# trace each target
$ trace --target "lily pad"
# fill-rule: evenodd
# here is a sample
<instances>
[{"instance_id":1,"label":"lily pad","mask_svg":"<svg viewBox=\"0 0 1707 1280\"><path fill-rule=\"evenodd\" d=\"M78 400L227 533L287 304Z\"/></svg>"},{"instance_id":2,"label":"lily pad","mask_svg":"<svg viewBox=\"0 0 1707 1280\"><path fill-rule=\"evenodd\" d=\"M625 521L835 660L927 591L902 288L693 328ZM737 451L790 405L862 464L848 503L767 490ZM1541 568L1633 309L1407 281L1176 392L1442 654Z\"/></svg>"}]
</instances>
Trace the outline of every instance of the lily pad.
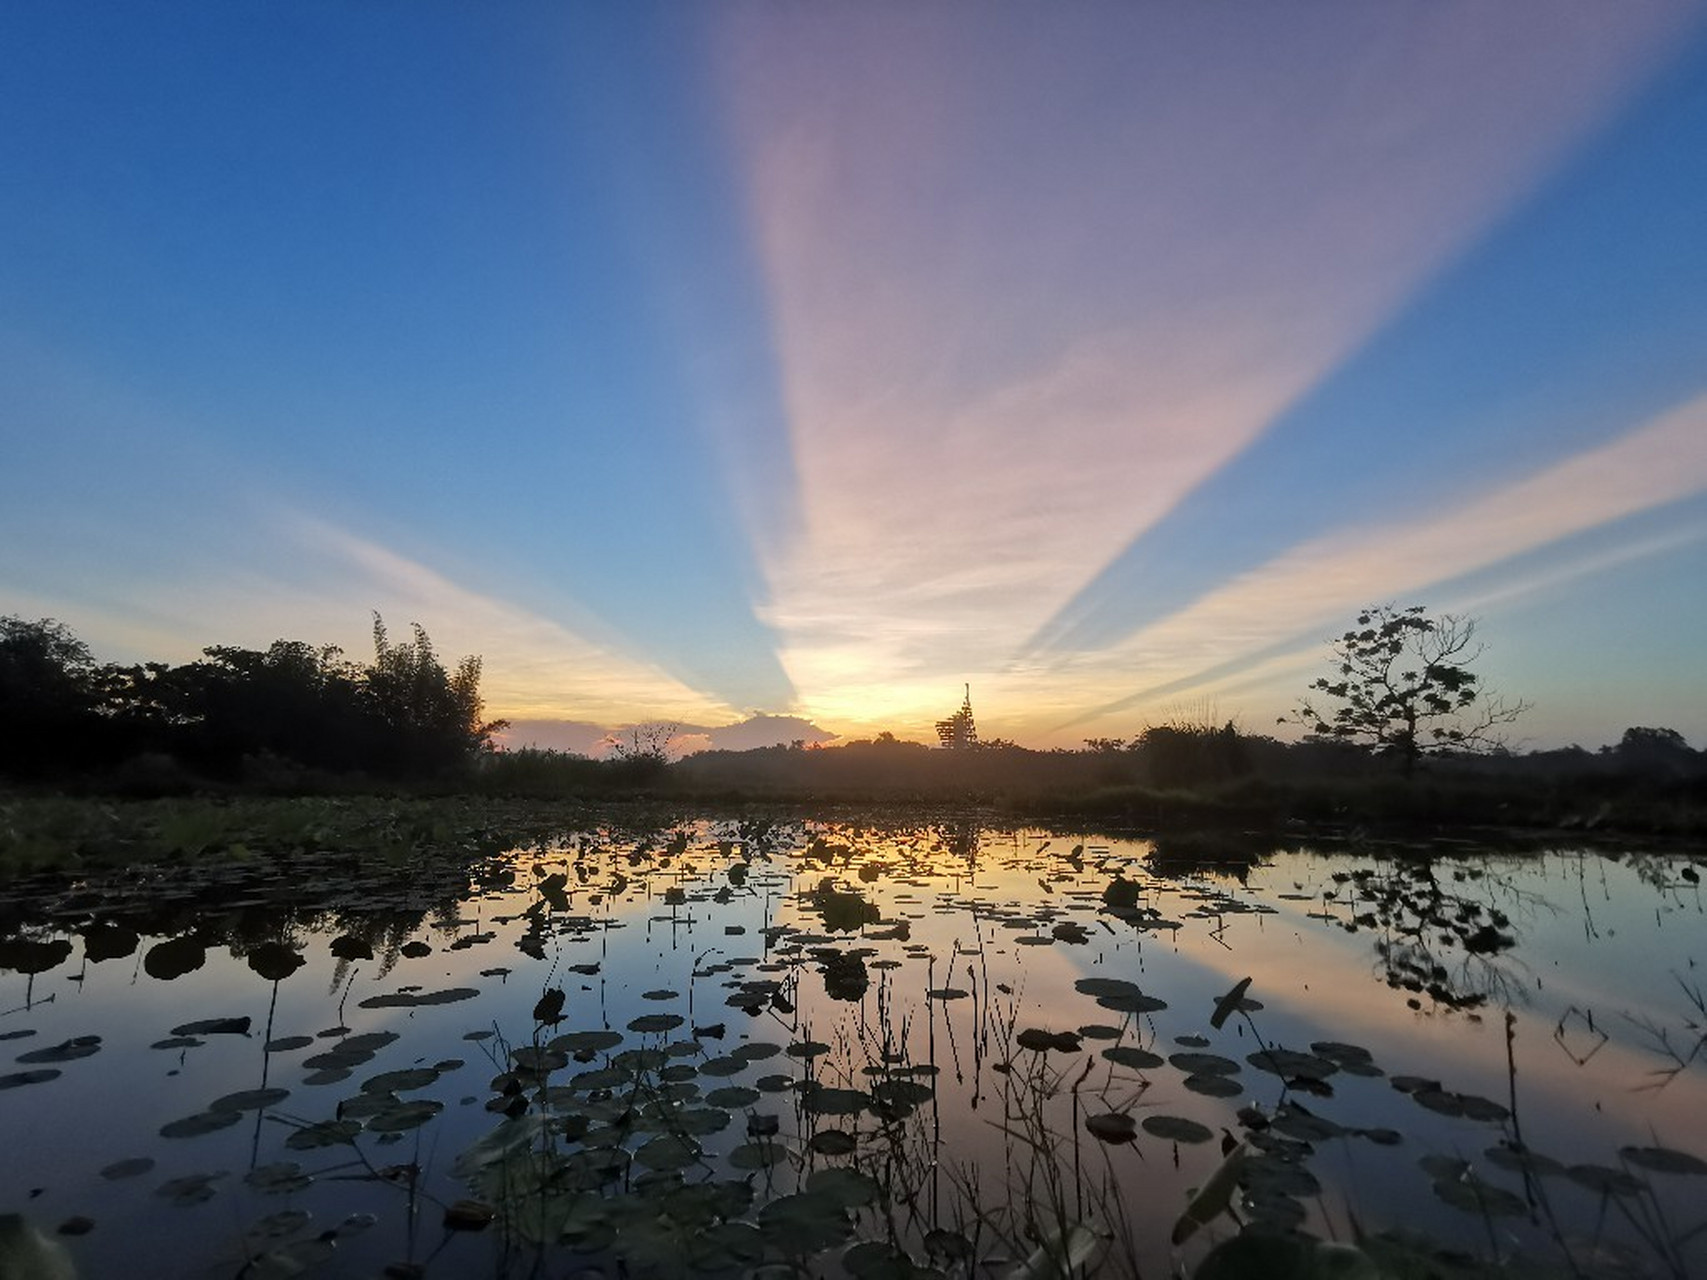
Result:
<instances>
[{"instance_id":1,"label":"lily pad","mask_svg":"<svg viewBox=\"0 0 1707 1280\"><path fill-rule=\"evenodd\" d=\"M1159 1055L1135 1046L1115 1046L1102 1050L1102 1057L1123 1066L1139 1070L1153 1069L1162 1066L1164 1061Z\"/></svg>"},{"instance_id":2,"label":"lily pad","mask_svg":"<svg viewBox=\"0 0 1707 1280\"><path fill-rule=\"evenodd\" d=\"M685 1022L685 1018L675 1014L652 1014L639 1016L628 1023L628 1030L640 1033L657 1033L666 1032L682 1026Z\"/></svg>"},{"instance_id":3,"label":"lily pad","mask_svg":"<svg viewBox=\"0 0 1707 1280\"><path fill-rule=\"evenodd\" d=\"M1194 1074L1184 1078L1181 1083L1185 1089L1203 1096L1222 1098L1229 1098L1238 1096L1245 1091L1243 1087L1233 1076L1222 1074Z\"/></svg>"},{"instance_id":4,"label":"lily pad","mask_svg":"<svg viewBox=\"0 0 1707 1280\"><path fill-rule=\"evenodd\" d=\"M269 981L282 981L306 963L305 957L297 950L279 942L262 943L250 951L247 957L248 966L261 977Z\"/></svg>"},{"instance_id":5,"label":"lily pad","mask_svg":"<svg viewBox=\"0 0 1707 1280\"><path fill-rule=\"evenodd\" d=\"M201 1136L232 1126L241 1120L241 1112L236 1110L218 1111L208 1110L170 1122L160 1128L158 1132L161 1137L175 1139Z\"/></svg>"},{"instance_id":6,"label":"lily pad","mask_svg":"<svg viewBox=\"0 0 1707 1280\"><path fill-rule=\"evenodd\" d=\"M1640 1147L1628 1146L1620 1149L1619 1156L1629 1163L1652 1172L1681 1175L1707 1175L1707 1163L1695 1156L1678 1150L1662 1147Z\"/></svg>"},{"instance_id":7,"label":"lily pad","mask_svg":"<svg viewBox=\"0 0 1707 1280\"><path fill-rule=\"evenodd\" d=\"M101 1046L101 1037L97 1035L85 1035L71 1038L58 1044L18 1055L16 1062L28 1064L64 1063L88 1057L98 1052Z\"/></svg>"},{"instance_id":8,"label":"lily pad","mask_svg":"<svg viewBox=\"0 0 1707 1280\"><path fill-rule=\"evenodd\" d=\"M1117 1112L1088 1115L1084 1125L1089 1132L1103 1142L1115 1145L1133 1142L1136 1138L1137 1125L1130 1115Z\"/></svg>"},{"instance_id":9,"label":"lily pad","mask_svg":"<svg viewBox=\"0 0 1707 1280\"><path fill-rule=\"evenodd\" d=\"M171 1029L171 1035L180 1037L187 1036L192 1037L219 1034L248 1035L251 1025L251 1018L245 1017L224 1017L200 1020L176 1026Z\"/></svg>"},{"instance_id":10,"label":"lily pad","mask_svg":"<svg viewBox=\"0 0 1707 1280\"><path fill-rule=\"evenodd\" d=\"M410 1091L430 1086L438 1080L439 1072L429 1067L413 1067L384 1072L363 1081L360 1087L364 1094L385 1094Z\"/></svg>"},{"instance_id":11,"label":"lily pad","mask_svg":"<svg viewBox=\"0 0 1707 1280\"><path fill-rule=\"evenodd\" d=\"M1153 1136L1166 1140L1194 1144L1209 1141L1213 1136L1213 1131L1199 1123L1185 1118L1165 1115L1147 1115L1142 1122L1142 1128Z\"/></svg>"},{"instance_id":12,"label":"lily pad","mask_svg":"<svg viewBox=\"0 0 1707 1280\"><path fill-rule=\"evenodd\" d=\"M1316 1055L1283 1048L1259 1050L1247 1055L1246 1062L1260 1070L1289 1079L1300 1078L1312 1080L1322 1080L1338 1072L1339 1068L1336 1063Z\"/></svg>"},{"instance_id":13,"label":"lily pad","mask_svg":"<svg viewBox=\"0 0 1707 1280\"><path fill-rule=\"evenodd\" d=\"M0 1090L4 1090L47 1082L57 1078L63 1073L58 1068L40 1068L33 1070L8 1074L0 1077Z\"/></svg>"},{"instance_id":14,"label":"lily pad","mask_svg":"<svg viewBox=\"0 0 1707 1280\"><path fill-rule=\"evenodd\" d=\"M1589 1164L1580 1164L1567 1169L1566 1176L1579 1185L1603 1195L1630 1196L1637 1195L1646 1189L1646 1184L1624 1170Z\"/></svg>"},{"instance_id":15,"label":"lily pad","mask_svg":"<svg viewBox=\"0 0 1707 1280\"><path fill-rule=\"evenodd\" d=\"M366 1009L387 1008L402 1008L448 1004L475 998L479 995L478 989L460 987L428 992L399 992L370 997L359 1002L359 1007Z\"/></svg>"},{"instance_id":16,"label":"lily pad","mask_svg":"<svg viewBox=\"0 0 1707 1280\"><path fill-rule=\"evenodd\" d=\"M207 959L204 945L195 937L187 936L158 943L146 953L143 963L144 971L157 980L170 981L201 968Z\"/></svg>"},{"instance_id":17,"label":"lily pad","mask_svg":"<svg viewBox=\"0 0 1707 1280\"><path fill-rule=\"evenodd\" d=\"M104 1167L99 1172L99 1176L109 1181L138 1176L153 1169L156 1163L152 1157L134 1157L115 1162Z\"/></svg>"},{"instance_id":18,"label":"lily pad","mask_svg":"<svg viewBox=\"0 0 1707 1280\"><path fill-rule=\"evenodd\" d=\"M1189 1074L1235 1074L1240 1071L1240 1064L1233 1060L1216 1054L1199 1052L1185 1052L1169 1055L1168 1062L1176 1068Z\"/></svg>"},{"instance_id":19,"label":"lily pad","mask_svg":"<svg viewBox=\"0 0 1707 1280\"><path fill-rule=\"evenodd\" d=\"M290 1096L290 1090L279 1087L270 1087L236 1092L225 1095L210 1104L208 1110L212 1112L263 1110L274 1105Z\"/></svg>"}]
</instances>

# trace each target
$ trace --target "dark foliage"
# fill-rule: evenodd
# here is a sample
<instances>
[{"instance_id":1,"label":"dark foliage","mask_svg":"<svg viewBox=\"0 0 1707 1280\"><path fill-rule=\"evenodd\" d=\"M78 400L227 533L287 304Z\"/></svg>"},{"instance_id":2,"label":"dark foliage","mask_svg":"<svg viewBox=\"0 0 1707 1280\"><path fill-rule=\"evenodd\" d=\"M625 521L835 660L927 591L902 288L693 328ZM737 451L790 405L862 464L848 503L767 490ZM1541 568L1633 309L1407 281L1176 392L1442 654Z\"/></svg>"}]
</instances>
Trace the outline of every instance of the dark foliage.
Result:
<instances>
[{"instance_id":1,"label":"dark foliage","mask_svg":"<svg viewBox=\"0 0 1707 1280\"><path fill-rule=\"evenodd\" d=\"M86 647L58 622L0 618L0 706L7 732L0 736L0 774L22 780L54 780L127 762L120 777L153 779L165 790L189 777L231 781L302 780L302 770L392 778L429 777L456 770L485 750L500 724L482 721L478 658L466 658L451 672L444 667L418 624L411 643L391 645L376 614L374 660L366 666L346 659L339 649L280 639L264 650L212 645L198 661L175 666L162 663L97 666Z\"/></svg>"}]
</instances>

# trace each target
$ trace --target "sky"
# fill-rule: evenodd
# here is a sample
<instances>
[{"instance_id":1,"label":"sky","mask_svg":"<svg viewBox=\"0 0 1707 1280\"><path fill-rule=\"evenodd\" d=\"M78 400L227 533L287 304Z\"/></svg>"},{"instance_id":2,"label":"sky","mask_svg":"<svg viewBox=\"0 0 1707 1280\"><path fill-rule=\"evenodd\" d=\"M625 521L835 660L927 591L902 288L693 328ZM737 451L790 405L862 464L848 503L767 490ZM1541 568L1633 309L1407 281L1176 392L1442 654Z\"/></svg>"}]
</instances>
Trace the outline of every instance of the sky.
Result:
<instances>
[{"instance_id":1,"label":"sky","mask_svg":"<svg viewBox=\"0 0 1707 1280\"><path fill-rule=\"evenodd\" d=\"M1275 734L1360 608L1386 601L1478 618L1483 682L1534 705L1513 733L1518 747L1610 744L1630 725L1669 726L1707 747L1707 0L1322 0L1304 5L1165 0L1148 3L436 3L432 0L197 4L14 1L0 19L0 613L63 620L105 661L191 661L204 646L302 639L366 655L376 609L394 632L419 621L446 659L481 654L488 712L514 721L510 741L588 749L613 726L670 721L696 746L895 734L925 741L969 685L981 735L1052 748L1186 718Z\"/></svg>"}]
</instances>

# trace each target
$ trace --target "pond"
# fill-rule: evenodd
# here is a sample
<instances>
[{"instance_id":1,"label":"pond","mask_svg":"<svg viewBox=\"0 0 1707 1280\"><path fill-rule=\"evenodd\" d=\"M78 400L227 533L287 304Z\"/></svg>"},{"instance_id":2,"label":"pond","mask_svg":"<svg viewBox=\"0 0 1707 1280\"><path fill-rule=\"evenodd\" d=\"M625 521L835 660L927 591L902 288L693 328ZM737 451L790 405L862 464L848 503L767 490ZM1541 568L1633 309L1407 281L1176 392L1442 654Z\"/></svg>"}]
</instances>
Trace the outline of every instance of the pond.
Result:
<instances>
[{"instance_id":1,"label":"pond","mask_svg":"<svg viewBox=\"0 0 1707 1280\"><path fill-rule=\"evenodd\" d=\"M922 815L915 821L701 819L635 828L606 820L505 849L420 838L377 851L258 841L188 865L12 879L0 895L0 1274L209 1276L943 1276L1384 1274L1707 1275L1707 1022L1698 862L1681 852L1297 841L1281 847L1207 834L1180 841L998 827Z\"/></svg>"}]
</instances>

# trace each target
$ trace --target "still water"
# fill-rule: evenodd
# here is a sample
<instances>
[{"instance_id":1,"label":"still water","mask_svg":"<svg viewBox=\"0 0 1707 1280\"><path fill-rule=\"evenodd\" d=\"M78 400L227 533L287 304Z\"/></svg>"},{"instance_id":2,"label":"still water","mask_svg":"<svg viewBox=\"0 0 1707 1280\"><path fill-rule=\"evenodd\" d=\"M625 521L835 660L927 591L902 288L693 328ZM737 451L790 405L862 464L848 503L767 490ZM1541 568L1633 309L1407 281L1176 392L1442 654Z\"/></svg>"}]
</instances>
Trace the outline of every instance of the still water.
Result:
<instances>
[{"instance_id":1,"label":"still water","mask_svg":"<svg viewBox=\"0 0 1707 1280\"><path fill-rule=\"evenodd\" d=\"M258 847L212 865L0 885L0 1215L0 1252L62 1251L81 1277L143 1276L996 1275L1189 1273L1239 1231L1353 1242L1393 1272L1408 1259L1474 1256L1504 1274L1707 1275L1707 973L1697 865L1685 854L1443 845L1245 847L1205 835L1183 851L1135 838L919 822L699 820L639 831L601 824L494 855L415 846L378 859L327 849L278 854Z\"/></svg>"}]
</instances>

